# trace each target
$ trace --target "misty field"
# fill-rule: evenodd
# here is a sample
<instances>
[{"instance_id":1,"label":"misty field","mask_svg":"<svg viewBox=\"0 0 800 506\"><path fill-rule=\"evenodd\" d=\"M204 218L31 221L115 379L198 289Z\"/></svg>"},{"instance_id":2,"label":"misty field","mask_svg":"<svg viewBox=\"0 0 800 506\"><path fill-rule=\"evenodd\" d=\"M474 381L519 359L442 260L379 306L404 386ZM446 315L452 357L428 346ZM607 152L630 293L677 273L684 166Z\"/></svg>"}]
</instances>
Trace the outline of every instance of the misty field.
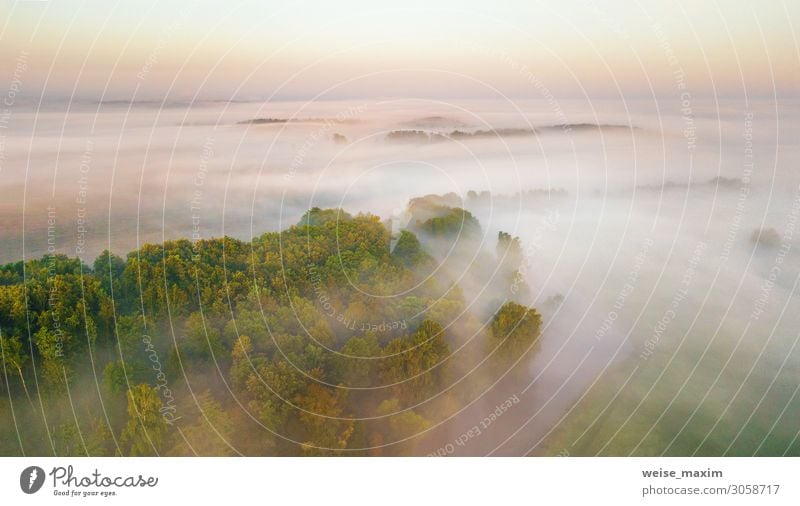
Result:
<instances>
[{"instance_id":1,"label":"misty field","mask_svg":"<svg viewBox=\"0 0 800 506\"><path fill-rule=\"evenodd\" d=\"M693 100L691 115L643 100L544 101L465 100L458 102L407 99L295 102L89 103L15 111L15 125L4 138L4 173L0 199L0 332L3 366L0 406L1 455L798 455L800 299L796 295L800 258L795 230L800 209L798 102L752 101L745 111L723 101Z\"/></svg>"}]
</instances>

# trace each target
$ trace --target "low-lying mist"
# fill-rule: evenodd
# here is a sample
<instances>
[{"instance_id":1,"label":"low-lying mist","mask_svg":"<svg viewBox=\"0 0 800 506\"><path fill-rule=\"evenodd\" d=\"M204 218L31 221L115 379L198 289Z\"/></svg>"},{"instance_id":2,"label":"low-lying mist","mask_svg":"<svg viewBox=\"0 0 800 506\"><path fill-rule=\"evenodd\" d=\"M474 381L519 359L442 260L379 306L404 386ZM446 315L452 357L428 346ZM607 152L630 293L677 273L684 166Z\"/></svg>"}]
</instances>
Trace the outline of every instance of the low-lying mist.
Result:
<instances>
[{"instance_id":1,"label":"low-lying mist","mask_svg":"<svg viewBox=\"0 0 800 506\"><path fill-rule=\"evenodd\" d=\"M9 262L58 252L90 262L104 249L123 255L146 244L177 238L200 239L227 236L245 240L295 224L309 208L341 208L350 213L371 213L383 218L393 233L414 228L413 199L423 197L471 212L481 230L457 249L420 238L435 261L426 268L443 271L461 286L465 303L486 323L502 300L519 300L538 309L544 328L535 352L524 355L523 374L500 374L453 416L418 436L421 455L586 455L797 454L799 352L800 304L796 293L800 264L797 235L800 195L798 103L753 103L743 112L739 104L696 102L689 117L673 102L566 101L557 107L545 101L461 101L388 100L359 102L197 104L191 107L158 108L110 104L16 114L5 142L0 200L0 259ZM503 260L497 245L501 231L519 238L522 254ZM495 278L501 262L516 262L517 278Z\"/></svg>"}]
</instances>

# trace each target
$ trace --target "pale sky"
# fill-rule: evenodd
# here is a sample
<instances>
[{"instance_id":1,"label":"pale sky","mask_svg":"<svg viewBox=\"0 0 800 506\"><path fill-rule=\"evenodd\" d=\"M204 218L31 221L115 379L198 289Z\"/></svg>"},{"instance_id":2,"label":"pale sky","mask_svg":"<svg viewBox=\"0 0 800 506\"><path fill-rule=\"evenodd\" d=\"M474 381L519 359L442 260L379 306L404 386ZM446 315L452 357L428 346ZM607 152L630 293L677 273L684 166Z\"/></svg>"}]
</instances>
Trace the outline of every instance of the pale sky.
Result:
<instances>
[{"instance_id":1,"label":"pale sky","mask_svg":"<svg viewBox=\"0 0 800 506\"><path fill-rule=\"evenodd\" d=\"M84 100L173 99L309 99L321 93L324 98L391 96L459 97L504 95L536 98L548 91L558 96L677 96L684 88L695 95L795 96L800 89L800 56L795 32L800 24L800 2L785 0L771 2L725 1L627 1L553 0L545 2L425 1L382 2L350 0L298 2L143 0L0 0L0 67L4 86L17 78L20 97L75 98Z\"/></svg>"}]
</instances>

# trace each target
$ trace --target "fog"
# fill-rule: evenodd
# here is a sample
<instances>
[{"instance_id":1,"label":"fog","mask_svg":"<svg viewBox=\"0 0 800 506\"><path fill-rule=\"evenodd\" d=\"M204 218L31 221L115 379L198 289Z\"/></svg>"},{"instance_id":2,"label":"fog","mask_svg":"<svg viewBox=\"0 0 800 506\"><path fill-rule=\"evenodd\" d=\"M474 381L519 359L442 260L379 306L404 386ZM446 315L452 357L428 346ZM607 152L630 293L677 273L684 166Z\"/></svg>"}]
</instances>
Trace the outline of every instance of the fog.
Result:
<instances>
[{"instance_id":1,"label":"fog","mask_svg":"<svg viewBox=\"0 0 800 506\"><path fill-rule=\"evenodd\" d=\"M452 193L481 221L484 250L493 252L500 230L521 238L525 255L520 267L530 288L530 301L543 315L544 330L538 352L525 357L525 374L504 377L448 421L421 436L424 454L451 445L458 455L726 453L788 452L797 435L798 400L800 304L795 294L800 266L798 247L800 106L798 102L694 100L689 104L666 100L602 101L466 100L458 102L391 99L363 101L165 104L48 104L42 111L15 109L3 141L0 193L0 261L37 258L51 249L90 262L105 248L122 255L146 243L181 237L196 239L227 235L245 239L294 224L309 207L340 207L350 212L369 212L387 219L402 215L411 198ZM512 395L521 400L463 447L453 443ZM390 133L416 130L436 139L410 135L398 141ZM514 298L515 292L492 286L498 298ZM478 289L464 292L469 306Z\"/></svg>"}]
</instances>

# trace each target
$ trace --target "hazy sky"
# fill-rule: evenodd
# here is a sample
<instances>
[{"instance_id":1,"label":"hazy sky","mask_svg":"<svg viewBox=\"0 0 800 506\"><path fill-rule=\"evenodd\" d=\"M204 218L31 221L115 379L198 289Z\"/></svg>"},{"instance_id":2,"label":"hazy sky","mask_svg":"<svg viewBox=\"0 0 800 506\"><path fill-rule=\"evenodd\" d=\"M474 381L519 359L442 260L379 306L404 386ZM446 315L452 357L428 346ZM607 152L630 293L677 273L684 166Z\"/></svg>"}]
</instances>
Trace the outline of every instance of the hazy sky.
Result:
<instances>
[{"instance_id":1,"label":"hazy sky","mask_svg":"<svg viewBox=\"0 0 800 506\"><path fill-rule=\"evenodd\" d=\"M4 83L17 81L20 97L75 98L88 99L188 99L193 97L223 99L306 99L322 93L325 98L402 95L448 97L507 95L537 97L550 92L556 95L625 96L678 96L686 89L694 95L794 95L800 87L798 43L793 32L800 21L800 1L614 1L564 0L540 2L432 1L383 2L348 0L299 2L213 2L209 1L3 0L0 4L0 67Z\"/></svg>"}]
</instances>

